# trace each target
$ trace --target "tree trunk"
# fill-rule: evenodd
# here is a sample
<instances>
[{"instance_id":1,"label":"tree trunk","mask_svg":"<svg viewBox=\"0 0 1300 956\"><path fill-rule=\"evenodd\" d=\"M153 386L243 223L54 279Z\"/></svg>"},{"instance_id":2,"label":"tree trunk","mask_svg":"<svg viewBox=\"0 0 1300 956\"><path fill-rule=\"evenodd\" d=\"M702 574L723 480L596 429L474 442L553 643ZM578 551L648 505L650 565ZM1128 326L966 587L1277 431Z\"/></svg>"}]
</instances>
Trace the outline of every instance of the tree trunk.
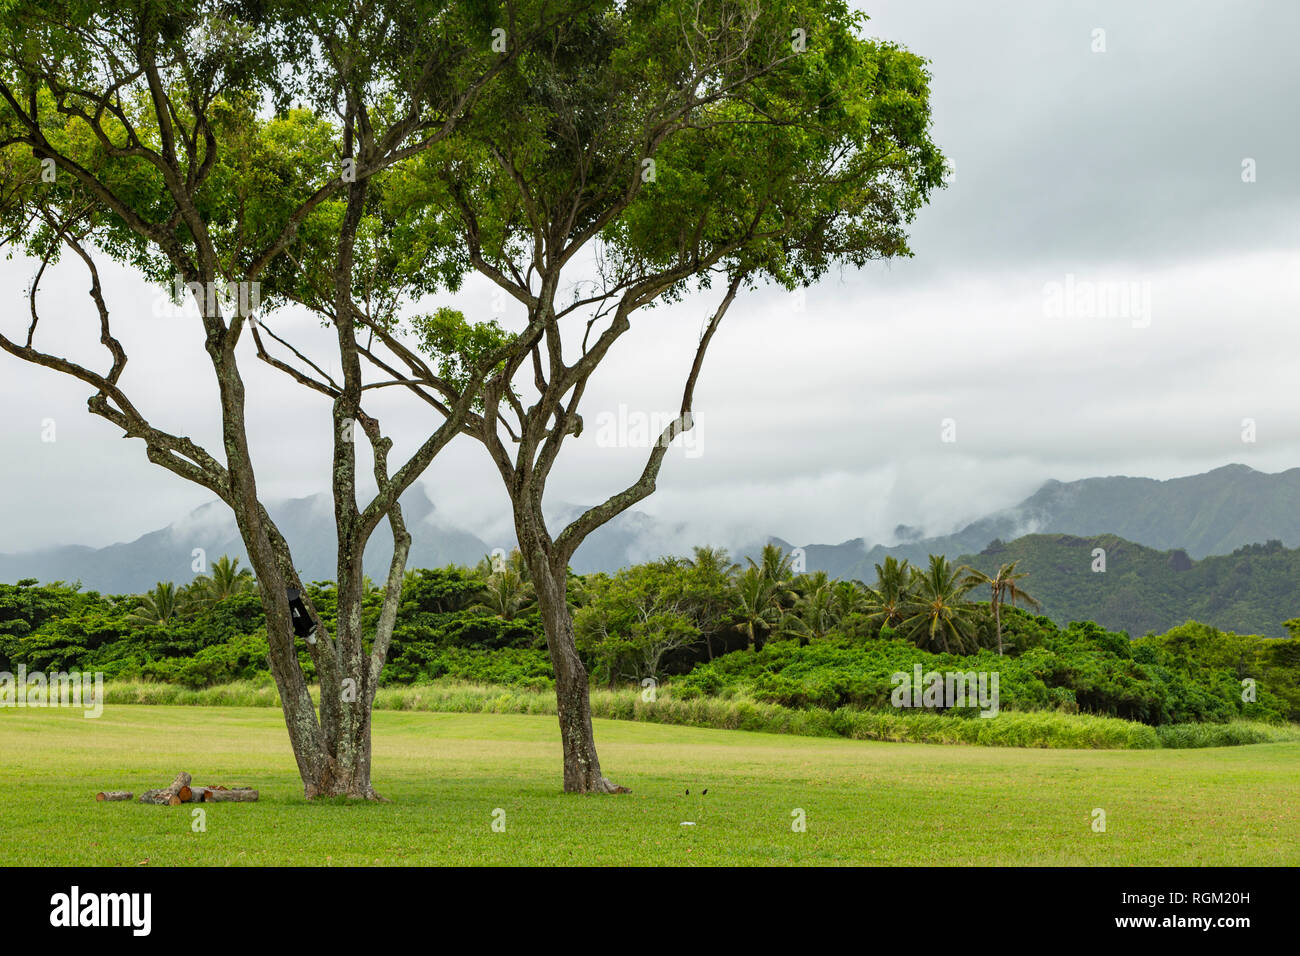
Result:
<instances>
[{"instance_id":1,"label":"tree trunk","mask_svg":"<svg viewBox=\"0 0 1300 956\"><path fill-rule=\"evenodd\" d=\"M291 629L287 599L280 601L267 592L273 585L263 587L263 602L267 617L272 672L280 697L286 728L304 788L304 794L308 799L333 793L334 760L327 747L327 739L296 657L295 635ZM332 694L326 674L321 674L322 694Z\"/></svg>"},{"instance_id":2,"label":"tree trunk","mask_svg":"<svg viewBox=\"0 0 1300 956\"><path fill-rule=\"evenodd\" d=\"M280 694L287 731L308 800L323 796L382 801L371 785L371 693L368 671L369 664L359 637L351 634L349 628L361 629L360 593L347 586L339 588L339 624L332 639L320 628L316 645L311 647L320 686L319 717L297 658L297 646L282 578L274 574L279 583L268 583L263 590L263 604L267 616L272 672ZM331 645L343 649L347 657L339 661ZM259 574L264 581L271 575Z\"/></svg>"},{"instance_id":3,"label":"tree trunk","mask_svg":"<svg viewBox=\"0 0 1300 956\"><path fill-rule=\"evenodd\" d=\"M345 702L337 740L333 744L336 772L332 782L332 792L324 795L346 796L350 798L387 802L371 786L372 730L372 713L373 693L359 680L360 687L354 702Z\"/></svg>"},{"instance_id":4,"label":"tree trunk","mask_svg":"<svg viewBox=\"0 0 1300 956\"><path fill-rule=\"evenodd\" d=\"M629 790L614 784L603 776L595 745L591 718L588 674L576 650L572 617L566 602L566 576L562 569L558 574L548 567L531 568L548 647L556 676L557 709L563 749L563 788L566 793L623 793Z\"/></svg>"},{"instance_id":5,"label":"tree trunk","mask_svg":"<svg viewBox=\"0 0 1300 956\"><path fill-rule=\"evenodd\" d=\"M993 607L995 618L995 623L997 638L998 652L999 656L1003 656L1003 647L1000 620L1000 603L995 596L993 602Z\"/></svg>"}]
</instances>

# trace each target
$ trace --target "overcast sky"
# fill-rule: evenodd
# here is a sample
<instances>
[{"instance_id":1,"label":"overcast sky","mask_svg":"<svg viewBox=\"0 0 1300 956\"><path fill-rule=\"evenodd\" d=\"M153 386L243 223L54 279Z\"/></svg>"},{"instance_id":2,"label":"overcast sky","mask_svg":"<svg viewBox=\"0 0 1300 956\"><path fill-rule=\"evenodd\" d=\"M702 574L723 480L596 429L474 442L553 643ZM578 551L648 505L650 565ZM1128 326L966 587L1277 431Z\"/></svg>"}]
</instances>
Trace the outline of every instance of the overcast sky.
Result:
<instances>
[{"instance_id":1,"label":"overcast sky","mask_svg":"<svg viewBox=\"0 0 1300 956\"><path fill-rule=\"evenodd\" d=\"M1291 2L975 3L898 0L867 4L871 33L901 43L932 61L935 137L955 166L953 182L917 217L913 259L835 275L798 300L777 289L753 292L737 302L713 342L696 397L698 430L693 447L671 449L648 512L676 524L693 543L771 533L795 542L888 541L900 522L939 533L1024 498L1046 480L1122 474L1169 478L1239 461L1269 472L1300 465L1297 364L1300 341L1300 57L1294 56L1300 5ZM0 354L0 551L127 540L180 518L210 496L146 461L143 446L86 412L84 386ZM587 431L568 445L550 486L551 502L595 502L631 481L644 465L644 449L602 447L601 416L674 410L708 300L698 299L647 315L623 340L588 390L583 409ZM157 313L158 293L127 274L106 269L107 296L131 359L123 384L157 423L219 448L212 375L195 324ZM328 407L247 355L250 427L264 498L312 494L328 487ZM483 450L465 440L435 462L426 484L445 519L496 541L505 530L505 496ZM44 284L45 347L102 362L83 272L69 264ZM12 337L25 327L30 261L0 262L0 323ZM393 397L375 409L404 449L428 433L425 409ZM275 330L327 346L313 320L285 315ZM472 281L454 303L480 316L492 290ZM1253 420L1256 441L1242 441L1244 419Z\"/></svg>"}]
</instances>

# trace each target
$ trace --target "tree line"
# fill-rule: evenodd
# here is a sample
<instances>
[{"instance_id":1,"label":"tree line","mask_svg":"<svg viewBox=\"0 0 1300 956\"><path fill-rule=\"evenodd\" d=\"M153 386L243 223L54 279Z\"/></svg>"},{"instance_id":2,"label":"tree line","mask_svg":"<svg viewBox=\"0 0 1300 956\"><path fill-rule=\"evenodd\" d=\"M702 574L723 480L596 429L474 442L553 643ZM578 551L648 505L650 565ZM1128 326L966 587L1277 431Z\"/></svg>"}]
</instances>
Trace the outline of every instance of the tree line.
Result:
<instances>
[{"instance_id":1,"label":"tree line","mask_svg":"<svg viewBox=\"0 0 1300 956\"><path fill-rule=\"evenodd\" d=\"M991 577L969 572L936 556L924 570L886 559L871 584L794 571L789 555L770 545L755 559L736 564L722 549L698 547L688 557L666 557L607 574L569 575L567 590L579 653L593 685L641 687L648 679L680 696L743 694L789 707L888 707L891 674L922 664L925 669L1000 671L1005 708L1097 713L1150 722L1220 721L1243 715L1263 719L1300 719L1300 619L1289 622L1295 637L1284 640L1225 632L1194 622L1134 640L1085 621L1062 627L1026 609L1025 576L1010 565ZM227 557L184 588L164 581L146 595L105 596L60 584L0 585L0 668L104 670L109 679L146 679L199 687L269 676L267 635L255 579ZM526 562L518 552L484 559L477 566L411 570L404 577L385 685L447 680L553 689L556 679ZM384 607L383 587L370 582L363 602L362 633L371 641ZM325 580L307 586L328 627L338 612L337 586ZM296 650L309 681L315 678L309 648L301 639ZM1246 701L1242 681L1258 681L1258 693ZM998 579L1004 596L993 600Z\"/></svg>"}]
</instances>

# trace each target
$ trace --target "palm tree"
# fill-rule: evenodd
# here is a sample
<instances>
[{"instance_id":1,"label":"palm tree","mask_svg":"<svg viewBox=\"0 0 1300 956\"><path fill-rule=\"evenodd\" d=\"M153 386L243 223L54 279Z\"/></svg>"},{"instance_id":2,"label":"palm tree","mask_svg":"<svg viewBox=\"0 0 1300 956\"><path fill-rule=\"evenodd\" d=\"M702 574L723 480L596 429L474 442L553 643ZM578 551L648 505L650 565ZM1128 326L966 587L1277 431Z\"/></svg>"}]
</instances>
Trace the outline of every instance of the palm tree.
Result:
<instances>
[{"instance_id":1,"label":"palm tree","mask_svg":"<svg viewBox=\"0 0 1300 956\"><path fill-rule=\"evenodd\" d=\"M183 608L174 582L158 582L154 589L138 597L136 608L124 618L129 623L145 626L166 624L173 620Z\"/></svg>"},{"instance_id":2,"label":"palm tree","mask_svg":"<svg viewBox=\"0 0 1300 956\"><path fill-rule=\"evenodd\" d=\"M535 599L532 586L528 581L524 580L516 570L508 566L506 568L490 575L484 583L481 602L473 606L470 610L482 613L488 613L509 621L532 604Z\"/></svg>"},{"instance_id":3,"label":"palm tree","mask_svg":"<svg viewBox=\"0 0 1300 956\"><path fill-rule=\"evenodd\" d=\"M519 548L514 548L509 554L503 558L493 554L487 554L479 561L474 570L477 575L485 579L503 570L513 571L523 582L531 582L530 572Z\"/></svg>"},{"instance_id":4,"label":"palm tree","mask_svg":"<svg viewBox=\"0 0 1300 956\"><path fill-rule=\"evenodd\" d=\"M788 615L783 622L786 629L799 636L801 645L806 645L810 639L817 640L825 638L841 617L838 608L836 591L824 572L817 572L817 574L803 577L802 595L793 612Z\"/></svg>"},{"instance_id":5,"label":"palm tree","mask_svg":"<svg viewBox=\"0 0 1300 956\"><path fill-rule=\"evenodd\" d=\"M843 620L853 614L866 611L868 607L868 590L861 582L854 580L835 581L832 586L832 593L833 603L837 620Z\"/></svg>"},{"instance_id":6,"label":"palm tree","mask_svg":"<svg viewBox=\"0 0 1300 956\"><path fill-rule=\"evenodd\" d=\"M709 578L723 578L730 579L739 569L739 565L732 562L728 551L724 548L716 548L709 546L694 546L693 551L693 559L691 563L696 571Z\"/></svg>"},{"instance_id":7,"label":"palm tree","mask_svg":"<svg viewBox=\"0 0 1300 956\"><path fill-rule=\"evenodd\" d=\"M770 579L755 565L747 569L737 580L735 591L737 623L741 631L747 635L749 649L756 651L759 631L773 631L781 621L783 613L780 597L782 590L778 583Z\"/></svg>"},{"instance_id":8,"label":"palm tree","mask_svg":"<svg viewBox=\"0 0 1300 956\"><path fill-rule=\"evenodd\" d=\"M508 569L512 571L525 583L531 583L531 574L527 563L524 558L520 549L516 547L512 549L506 560L506 565Z\"/></svg>"},{"instance_id":9,"label":"palm tree","mask_svg":"<svg viewBox=\"0 0 1300 956\"><path fill-rule=\"evenodd\" d=\"M769 543L763 547L759 564L751 558L746 558L751 569L757 569L768 579L774 582L788 581L793 575L791 557L783 552L779 546Z\"/></svg>"},{"instance_id":10,"label":"palm tree","mask_svg":"<svg viewBox=\"0 0 1300 956\"><path fill-rule=\"evenodd\" d=\"M865 602L868 618L874 626L894 628L903 622L914 571L906 559L900 561L892 556L886 556L883 565L875 565L877 579L875 587L866 589Z\"/></svg>"},{"instance_id":11,"label":"palm tree","mask_svg":"<svg viewBox=\"0 0 1300 956\"><path fill-rule=\"evenodd\" d=\"M994 617L999 657L1003 654L1003 646L1000 619L1000 607L1003 601L1007 601L1014 607L1019 600L1031 607L1041 608L1041 603L1022 589L1017 582L1027 576L1028 572L1015 572L1017 562L1013 561L1009 564L1001 565L996 574L991 576L972 568L966 580L969 587L984 585L990 586L991 597L990 602Z\"/></svg>"},{"instance_id":12,"label":"palm tree","mask_svg":"<svg viewBox=\"0 0 1300 956\"><path fill-rule=\"evenodd\" d=\"M189 593L206 604L216 604L230 597L255 591L256 583L252 573L249 569L238 570L239 558L231 559L228 555L224 555L213 564L210 575L201 576L195 579Z\"/></svg>"},{"instance_id":13,"label":"palm tree","mask_svg":"<svg viewBox=\"0 0 1300 956\"><path fill-rule=\"evenodd\" d=\"M823 588L830 586L831 581L827 572L822 569L815 572L801 574L794 578L792 585L794 591L801 597L805 597Z\"/></svg>"},{"instance_id":14,"label":"palm tree","mask_svg":"<svg viewBox=\"0 0 1300 956\"><path fill-rule=\"evenodd\" d=\"M484 580L488 578L496 571L494 555L488 554L482 557L473 569L473 573Z\"/></svg>"},{"instance_id":15,"label":"palm tree","mask_svg":"<svg viewBox=\"0 0 1300 956\"><path fill-rule=\"evenodd\" d=\"M900 625L903 632L920 647L931 649L941 647L946 652L963 653L977 648L974 617L977 607L964 599L972 586L966 579L970 569L963 566L954 568L943 555L931 556L927 572L913 569L911 592L904 611L907 615Z\"/></svg>"}]
</instances>

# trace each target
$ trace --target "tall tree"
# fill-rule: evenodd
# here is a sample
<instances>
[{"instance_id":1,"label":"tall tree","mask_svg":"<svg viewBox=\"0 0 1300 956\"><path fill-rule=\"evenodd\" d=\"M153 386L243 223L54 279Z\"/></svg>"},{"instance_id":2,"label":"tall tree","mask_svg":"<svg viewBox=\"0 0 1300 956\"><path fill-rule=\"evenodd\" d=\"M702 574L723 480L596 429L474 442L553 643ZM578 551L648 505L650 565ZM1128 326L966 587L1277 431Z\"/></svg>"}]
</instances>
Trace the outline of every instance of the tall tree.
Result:
<instances>
[{"instance_id":1,"label":"tall tree","mask_svg":"<svg viewBox=\"0 0 1300 956\"><path fill-rule=\"evenodd\" d=\"M740 629L746 636L749 650L757 651L761 644L761 638L777 628L781 623L785 613L781 599L783 591L778 583L765 575L756 567L749 567L737 578L735 588L735 615Z\"/></svg>"},{"instance_id":2,"label":"tall tree","mask_svg":"<svg viewBox=\"0 0 1300 956\"><path fill-rule=\"evenodd\" d=\"M914 577L913 570L906 559L900 561L892 556L886 556L883 563L875 565L877 579L874 587L867 590L865 599L869 622L879 627L894 627L903 621Z\"/></svg>"},{"instance_id":3,"label":"tall tree","mask_svg":"<svg viewBox=\"0 0 1300 956\"><path fill-rule=\"evenodd\" d=\"M1041 608L1040 602L1024 590L1018 583L1027 576L1029 572L1016 572L1017 561L1000 566L996 573L992 575L973 569L968 576L967 583L970 587L989 585L991 594L990 603L994 618L999 657L1003 655L1003 646L1000 615L1000 609L1003 602L1009 602L1013 607L1019 602L1034 608Z\"/></svg>"},{"instance_id":4,"label":"tall tree","mask_svg":"<svg viewBox=\"0 0 1300 956\"><path fill-rule=\"evenodd\" d=\"M226 554L213 563L210 573L195 579L190 588L195 598L211 604L215 604L236 595L252 592L256 588L255 578L250 570L238 568L239 558L232 559Z\"/></svg>"},{"instance_id":5,"label":"tall tree","mask_svg":"<svg viewBox=\"0 0 1300 956\"><path fill-rule=\"evenodd\" d=\"M689 603L692 616L698 624L710 660L714 658L713 637L729 623L731 614L731 596L733 581L739 566L732 562L726 549L697 545L693 550L693 558L688 564L686 574Z\"/></svg>"},{"instance_id":6,"label":"tall tree","mask_svg":"<svg viewBox=\"0 0 1300 956\"><path fill-rule=\"evenodd\" d=\"M519 0L479 5L417 0L324 0L263 4L215 0L55 0L0 7L0 225L4 240L37 258L25 335L0 335L0 348L20 359L67 375L90 387L89 411L143 442L149 460L206 489L231 508L257 580L266 616L271 665L305 794L371 798L371 708L395 623L410 540L398 499L463 425L483 378L500 360L488 353L463 367L455 385L434 378L441 422L408 458L392 467L392 443L366 402L387 376L385 358L368 348L358 329L396 310L402 292L452 280L446 271L403 281L400 264L382 259L385 295L370 296L377 276L357 268L375 239L365 215L374 182L444 141L532 37L545 34L564 4ZM236 346L251 338L258 358L328 401L333 415L331 481L337 537L338 625L332 635L319 624L307 643L322 690L317 711L300 664L290 613L291 591L305 595L288 544L263 507L248 433L245 382ZM195 341L211 365L222 440L215 451L157 424L122 379L128 356L113 329L97 263L106 256L125 263L153 282L177 286L196 305ZM90 307L109 361L107 371L74 359L69 329L42 325L38 287L60 252L72 253L90 273ZM335 332L338 377L271 328L265 313L298 302L326 316ZM381 611L369 642L362 635L363 553L374 532L386 522L395 541ZM367 445L376 494L362 496L357 471L361 441Z\"/></svg>"},{"instance_id":7,"label":"tall tree","mask_svg":"<svg viewBox=\"0 0 1300 956\"><path fill-rule=\"evenodd\" d=\"M779 6L750 0L651 0L627 5L610 0L567 22L512 63L452 145L425 155L401 197L430 211L429 220L462 236L470 265L515 303L524 329L510 338L494 324L443 313L430 329L426 351L453 368L502 338L518 346L485 384L482 411L464 429L485 445L509 495L518 542L531 570L554 670L566 792L614 792L601 770L591 725L587 672L576 650L566 594L568 561L590 533L653 493L669 444L694 426L694 396L706 353L721 322L741 292L767 280L791 289L814 282L833 266L909 254L905 226L943 180L945 162L929 136L929 80L922 60L897 46L860 37L864 19L838 0L800 0ZM566 441L582 434L581 402L591 378L632 325L651 307L696 291L712 291L701 334L688 368L677 416L654 441L638 478L557 528L542 513L547 481ZM415 223L408 208L396 219Z\"/></svg>"},{"instance_id":8,"label":"tall tree","mask_svg":"<svg viewBox=\"0 0 1300 956\"><path fill-rule=\"evenodd\" d=\"M509 621L532 604L534 600L530 583L516 569L506 566L490 574L484 583L480 603L473 606L472 610L485 612Z\"/></svg>"},{"instance_id":9,"label":"tall tree","mask_svg":"<svg viewBox=\"0 0 1300 956\"><path fill-rule=\"evenodd\" d=\"M832 583L825 571L818 571L812 574L798 576L794 586L797 597L794 607L787 615L787 630L799 637L801 645L806 645L811 640L823 640L841 619L842 594L837 595L836 585Z\"/></svg>"},{"instance_id":10,"label":"tall tree","mask_svg":"<svg viewBox=\"0 0 1300 956\"><path fill-rule=\"evenodd\" d=\"M837 580L832 583L832 595L834 610L837 621L842 621L855 614L865 614L868 610L869 591L861 583L855 580Z\"/></svg>"},{"instance_id":11,"label":"tall tree","mask_svg":"<svg viewBox=\"0 0 1300 956\"><path fill-rule=\"evenodd\" d=\"M137 598L136 607L125 617L129 623L143 626L164 625L171 622L183 608L183 602L173 582L158 582L155 588Z\"/></svg>"},{"instance_id":12,"label":"tall tree","mask_svg":"<svg viewBox=\"0 0 1300 956\"><path fill-rule=\"evenodd\" d=\"M955 567L942 555L932 556L927 571L913 570L913 579L900 628L903 634L924 650L964 653L977 650L976 627L977 608L965 598L972 585L967 581L969 569L963 566Z\"/></svg>"},{"instance_id":13,"label":"tall tree","mask_svg":"<svg viewBox=\"0 0 1300 956\"><path fill-rule=\"evenodd\" d=\"M699 640L700 630L692 615L690 588L681 564L670 558L625 569L595 585L590 603L574 613L575 637L580 650L596 661L597 672L603 671L612 688L620 678L658 679L665 655Z\"/></svg>"},{"instance_id":14,"label":"tall tree","mask_svg":"<svg viewBox=\"0 0 1300 956\"><path fill-rule=\"evenodd\" d=\"M746 559L750 567L758 569L763 576L774 582L785 582L791 579L794 573L792 567L793 561L792 556L783 551L779 546L773 543L768 543L763 546L760 556L760 560L756 562L751 558Z\"/></svg>"}]
</instances>

